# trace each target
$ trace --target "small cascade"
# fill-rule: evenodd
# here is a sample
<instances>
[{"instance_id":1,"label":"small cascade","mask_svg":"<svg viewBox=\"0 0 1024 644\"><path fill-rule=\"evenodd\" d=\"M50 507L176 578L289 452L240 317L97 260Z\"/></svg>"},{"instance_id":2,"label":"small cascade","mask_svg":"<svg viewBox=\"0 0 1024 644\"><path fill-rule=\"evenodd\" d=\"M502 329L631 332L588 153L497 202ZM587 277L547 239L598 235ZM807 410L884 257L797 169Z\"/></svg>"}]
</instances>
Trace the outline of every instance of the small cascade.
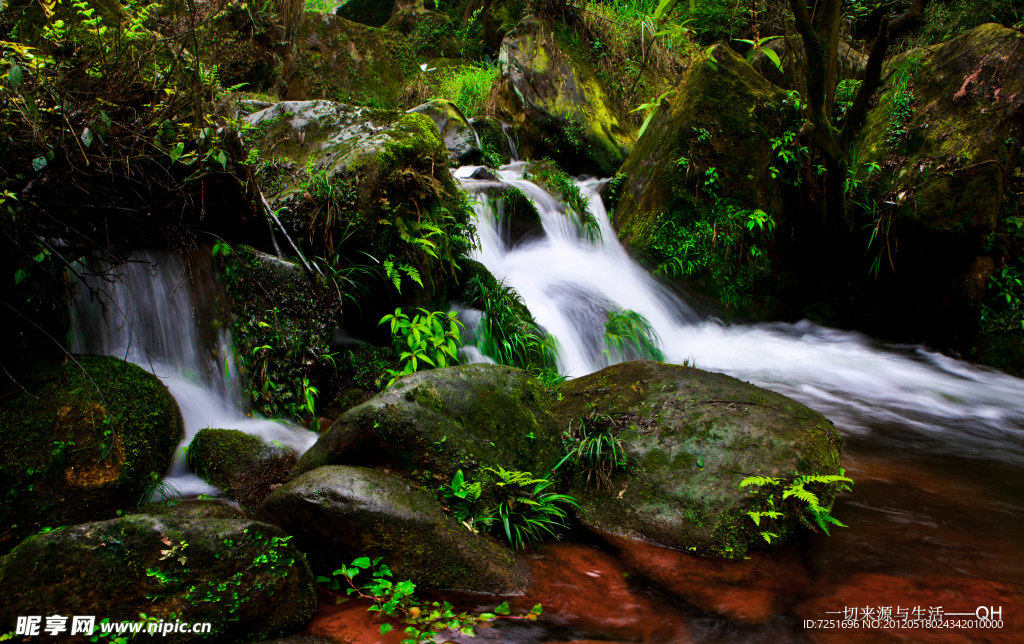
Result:
<instances>
[{"instance_id":1,"label":"small cascade","mask_svg":"<svg viewBox=\"0 0 1024 644\"><path fill-rule=\"evenodd\" d=\"M211 271L193 272L180 255L167 251L136 251L130 261L108 272L107 279L89 278L76 284L71 310L73 331L73 351L117 356L159 376L177 401L185 423L185 436L164 481L187 497L219 492L187 470L180 453L180 448L187 446L198 431L207 427L240 430L266 441L277 441L301 454L316 441L316 434L300 427L278 421L246 417L244 412L239 379L235 369L230 332L225 326L214 328L211 322L219 317L213 303L197 294L220 289ZM95 261L83 274L103 272L106 267ZM195 283L199 279L213 280L213 284Z\"/></svg>"},{"instance_id":2,"label":"small cascade","mask_svg":"<svg viewBox=\"0 0 1024 644\"><path fill-rule=\"evenodd\" d=\"M506 123L502 122L502 130L506 138L510 151L512 163L520 161L518 154L517 148L510 132L510 125Z\"/></svg>"},{"instance_id":3,"label":"small cascade","mask_svg":"<svg viewBox=\"0 0 1024 644\"><path fill-rule=\"evenodd\" d=\"M559 340L558 369L567 376L580 377L609 364L603 352L604 325L610 309L631 309L645 316L659 335L668 361L723 372L790 396L825 414L847 433L867 437L889 448L896 446L938 454L968 456L1011 463L1024 464L1024 381L917 347L888 347L856 333L833 330L805 321L795 324L729 325L701 319L691 307L631 259L619 242L597 191L602 182L592 179L577 181L601 230L601 239L589 240L581 236L560 202L536 184L523 179L523 163L512 163L497 172L501 181L518 188L532 199L542 218L543 237L529 236L511 248L505 239L492 182L461 178L464 187L475 195L479 247L474 258L486 266L496 278L517 289L538 322Z\"/></svg>"}]
</instances>

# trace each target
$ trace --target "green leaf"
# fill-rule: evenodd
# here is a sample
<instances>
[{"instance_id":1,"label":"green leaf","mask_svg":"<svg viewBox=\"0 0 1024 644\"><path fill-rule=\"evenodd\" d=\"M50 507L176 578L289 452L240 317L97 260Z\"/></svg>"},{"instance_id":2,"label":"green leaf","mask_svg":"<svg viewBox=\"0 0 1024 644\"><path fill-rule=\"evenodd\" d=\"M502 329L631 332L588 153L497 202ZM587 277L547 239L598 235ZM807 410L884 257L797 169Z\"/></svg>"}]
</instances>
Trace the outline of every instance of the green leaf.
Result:
<instances>
[{"instance_id":1,"label":"green leaf","mask_svg":"<svg viewBox=\"0 0 1024 644\"><path fill-rule=\"evenodd\" d=\"M767 48L760 49L775 65L782 72L782 64L780 59L776 52L772 50Z\"/></svg>"},{"instance_id":2,"label":"green leaf","mask_svg":"<svg viewBox=\"0 0 1024 644\"><path fill-rule=\"evenodd\" d=\"M380 632L381 634L385 634L393 630L394 627L389 623L383 623L380 627Z\"/></svg>"},{"instance_id":3,"label":"green leaf","mask_svg":"<svg viewBox=\"0 0 1024 644\"><path fill-rule=\"evenodd\" d=\"M12 64L7 75L8 82L13 90L17 93L18 87L21 83L23 78L23 72L21 67L16 64Z\"/></svg>"},{"instance_id":4,"label":"green leaf","mask_svg":"<svg viewBox=\"0 0 1024 644\"><path fill-rule=\"evenodd\" d=\"M361 557L354 560L351 565L362 569L366 569L371 567L371 562L369 557Z\"/></svg>"},{"instance_id":5,"label":"green leaf","mask_svg":"<svg viewBox=\"0 0 1024 644\"><path fill-rule=\"evenodd\" d=\"M32 163L32 167L34 171L38 172L44 169L48 164L46 157L40 156L33 159Z\"/></svg>"},{"instance_id":6,"label":"green leaf","mask_svg":"<svg viewBox=\"0 0 1024 644\"><path fill-rule=\"evenodd\" d=\"M179 142L169 153L170 158L172 163L177 162L184 152L185 144L184 142Z\"/></svg>"}]
</instances>

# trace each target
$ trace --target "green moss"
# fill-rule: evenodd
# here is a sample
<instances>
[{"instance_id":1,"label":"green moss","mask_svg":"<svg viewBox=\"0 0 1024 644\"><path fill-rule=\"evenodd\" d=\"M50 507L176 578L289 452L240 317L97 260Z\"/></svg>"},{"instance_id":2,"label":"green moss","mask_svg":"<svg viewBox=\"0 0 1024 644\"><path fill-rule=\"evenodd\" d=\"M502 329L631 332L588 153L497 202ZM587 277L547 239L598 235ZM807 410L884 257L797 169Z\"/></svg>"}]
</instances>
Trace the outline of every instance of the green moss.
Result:
<instances>
[{"instance_id":1,"label":"green moss","mask_svg":"<svg viewBox=\"0 0 1024 644\"><path fill-rule=\"evenodd\" d=\"M23 537L44 527L54 527L113 517L117 511L135 507L169 466L176 445L183 437L183 423L176 403L159 379L135 365L111 357L76 356L77 364L57 356L30 356L6 365L16 381L4 383L4 396L0 408L0 423L4 428L0 453L0 472L6 491L0 516L0 550L5 551Z\"/></svg>"}]
</instances>

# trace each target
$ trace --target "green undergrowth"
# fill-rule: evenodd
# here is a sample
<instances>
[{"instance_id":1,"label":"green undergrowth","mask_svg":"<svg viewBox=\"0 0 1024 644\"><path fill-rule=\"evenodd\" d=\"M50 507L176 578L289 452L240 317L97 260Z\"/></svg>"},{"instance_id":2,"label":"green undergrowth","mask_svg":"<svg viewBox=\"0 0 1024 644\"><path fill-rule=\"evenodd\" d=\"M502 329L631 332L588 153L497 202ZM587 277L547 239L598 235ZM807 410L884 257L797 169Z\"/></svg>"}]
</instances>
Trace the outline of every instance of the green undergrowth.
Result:
<instances>
[{"instance_id":1,"label":"green undergrowth","mask_svg":"<svg viewBox=\"0 0 1024 644\"><path fill-rule=\"evenodd\" d=\"M552 160L545 160L530 166L524 174L524 179L535 182L558 198L564 204L566 211L566 216L571 218L581 235L591 240L599 240L601 236L600 225L588 209L589 199L585 197L577 184L567 173L562 170Z\"/></svg>"},{"instance_id":2,"label":"green undergrowth","mask_svg":"<svg viewBox=\"0 0 1024 644\"><path fill-rule=\"evenodd\" d=\"M517 291L501 282L477 274L470 278L463 297L467 303L482 307L483 312L475 343L483 353L500 364L531 370L537 370L553 367L557 351L557 341L541 327L532 316Z\"/></svg>"},{"instance_id":3,"label":"green undergrowth","mask_svg":"<svg viewBox=\"0 0 1024 644\"><path fill-rule=\"evenodd\" d=\"M452 101L467 118L483 114L491 87L501 72L496 64L479 63L440 69L430 73L435 77L431 79L433 94L432 98L440 98Z\"/></svg>"},{"instance_id":4,"label":"green undergrowth","mask_svg":"<svg viewBox=\"0 0 1024 644\"><path fill-rule=\"evenodd\" d=\"M801 524L812 529L820 530L829 535L829 525L848 527L831 515L835 494L851 490L852 479L845 476L845 470L840 469L840 475L796 475L792 480L786 481L776 477L753 476L744 478L739 484L740 489L750 486L756 488L756 499L747 515L759 530L760 536L770 545L774 539L784 538L788 530L781 520L789 514L795 514Z\"/></svg>"}]
</instances>

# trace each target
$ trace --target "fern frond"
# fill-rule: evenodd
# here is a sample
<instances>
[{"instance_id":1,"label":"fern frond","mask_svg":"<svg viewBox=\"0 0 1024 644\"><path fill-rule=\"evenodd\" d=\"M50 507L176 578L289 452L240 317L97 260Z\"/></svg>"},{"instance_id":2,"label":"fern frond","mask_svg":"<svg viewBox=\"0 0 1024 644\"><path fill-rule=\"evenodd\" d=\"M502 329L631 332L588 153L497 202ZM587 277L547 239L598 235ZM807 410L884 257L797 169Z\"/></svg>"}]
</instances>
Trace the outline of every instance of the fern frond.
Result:
<instances>
[{"instance_id":1,"label":"fern frond","mask_svg":"<svg viewBox=\"0 0 1024 644\"><path fill-rule=\"evenodd\" d=\"M780 481L778 478L770 477L751 476L742 480L739 485L739 490L749 485L763 486L766 485L778 485Z\"/></svg>"}]
</instances>

